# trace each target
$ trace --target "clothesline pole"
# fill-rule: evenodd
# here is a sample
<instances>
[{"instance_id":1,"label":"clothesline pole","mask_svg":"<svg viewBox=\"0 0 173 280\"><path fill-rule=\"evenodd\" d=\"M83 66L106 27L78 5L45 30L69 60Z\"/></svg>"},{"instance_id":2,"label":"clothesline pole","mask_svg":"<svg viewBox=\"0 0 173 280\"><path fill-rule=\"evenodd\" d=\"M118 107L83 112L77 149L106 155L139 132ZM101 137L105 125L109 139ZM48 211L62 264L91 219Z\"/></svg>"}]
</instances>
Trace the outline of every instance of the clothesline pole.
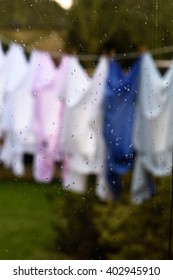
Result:
<instances>
[{"instance_id":1,"label":"clothesline pole","mask_svg":"<svg viewBox=\"0 0 173 280\"><path fill-rule=\"evenodd\" d=\"M172 175L171 184L172 182L171 187L171 196L170 211L170 225L169 240L169 260L172 260L172 233L173 227L172 229L173 217L173 152L172 154Z\"/></svg>"}]
</instances>

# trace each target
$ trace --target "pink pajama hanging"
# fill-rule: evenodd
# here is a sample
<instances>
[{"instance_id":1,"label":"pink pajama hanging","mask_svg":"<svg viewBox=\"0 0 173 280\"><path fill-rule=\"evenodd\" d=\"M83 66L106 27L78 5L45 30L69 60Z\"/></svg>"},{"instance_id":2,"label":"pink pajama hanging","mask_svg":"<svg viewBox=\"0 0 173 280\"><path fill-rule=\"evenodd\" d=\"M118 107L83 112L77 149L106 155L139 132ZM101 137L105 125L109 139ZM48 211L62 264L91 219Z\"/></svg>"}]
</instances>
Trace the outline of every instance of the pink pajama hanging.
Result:
<instances>
[{"instance_id":1,"label":"pink pajama hanging","mask_svg":"<svg viewBox=\"0 0 173 280\"><path fill-rule=\"evenodd\" d=\"M34 179L39 182L43 182L48 183L52 181L55 173L55 163L58 157L59 149L60 128L61 122L62 107L62 103L59 97L61 93L63 86L63 81L65 76L66 66L66 58L64 57L61 62L59 67L56 68L51 57L46 53L38 53L38 66L35 85L34 89L35 103L35 121L34 130L36 138L36 148L34 160L33 169Z\"/></svg>"}]
</instances>

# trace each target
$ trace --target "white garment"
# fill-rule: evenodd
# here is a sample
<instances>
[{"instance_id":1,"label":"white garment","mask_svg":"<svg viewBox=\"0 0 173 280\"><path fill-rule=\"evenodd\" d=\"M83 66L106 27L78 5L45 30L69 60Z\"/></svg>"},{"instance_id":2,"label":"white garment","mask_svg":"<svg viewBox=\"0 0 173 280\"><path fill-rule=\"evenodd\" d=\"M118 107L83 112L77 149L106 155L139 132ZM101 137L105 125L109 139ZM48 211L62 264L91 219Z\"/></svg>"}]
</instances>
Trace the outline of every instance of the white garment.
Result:
<instances>
[{"instance_id":1,"label":"white garment","mask_svg":"<svg viewBox=\"0 0 173 280\"><path fill-rule=\"evenodd\" d=\"M173 64L163 77L160 74L150 54L146 53L143 58L141 68L141 78L137 104L136 105L136 121L134 131L134 142L135 148L139 153L143 155L143 161L147 169L155 175L160 176L170 174L172 169L172 151L173 129L173 120L172 116L173 100Z\"/></svg>"},{"instance_id":2,"label":"white garment","mask_svg":"<svg viewBox=\"0 0 173 280\"><path fill-rule=\"evenodd\" d=\"M2 46L0 41L0 138L2 135L2 116L4 104L4 92L5 94L4 85L4 73L5 57L6 57L4 52L3 51Z\"/></svg>"},{"instance_id":3,"label":"white garment","mask_svg":"<svg viewBox=\"0 0 173 280\"><path fill-rule=\"evenodd\" d=\"M132 181L131 201L135 204L141 204L145 201L151 198L155 193L154 184L151 180L150 175L147 171L143 162L142 161L142 157L139 155L137 155L136 160L134 167Z\"/></svg>"},{"instance_id":4,"label":"white garment","mask_svg":"<svg viewBox=\"0 0 173 280\"><path fill-rule=\"evenodd\" d=\"M78 173L80 177L81 174L85 175L93 174L104 177L104 163L105 157L103 136L102 129L102 119L103 115L102 105L104 93L104 89L108 71L108 62L105 57L101 57L99 62L94 72L92 79L88 77L80 65L77 59L73 59L71 66L70 74L75 72L76 76L72 75L73 76L68 75L68 83L72 85L68 86L65 91L65 120L64 125L65 129L64 140L64 151L65 151L68 168L67 169L69 173L75 174L75 179ZM101 197L108 197L109 190L105 187L106 185L105 180L98 179L99 182L95 192ZM71 189L76 189L75 185L71 182ZM71 91L73 85L74 90L71 96ZM82 185L81 189L82 193L84 189ZM63 177L67 179L67 176ZM66 180L64 179L64 185ZM86 192L86 185L85 190Z\"/></svg>"},{"instance_id":5,"label":"white garment","mask_svg":"<svg viewBox=\"0 0 173 280\"><path fill-rule=\"evenodd\" d=\"M10 45L10 46L6 56L5 73L5 99L3 117L3 131L5 132L6 136L5 142L2 148L1 159L5 166L11 167L14 174L19 176L24 174L24 169L23 156L24 152L33 152L34 139L32 131L33 117L33 105L32 86L33 74L32 63L27 61L23 48L19 45L15 44Z\"/></svg>"},{"instance_id":6,"label":"white garment","mask_svg":"<svg viewBox=\"0 0 173 280\"><path fill-rule=\"evenodd\" d=\"M73 170L70 169L66 170L64 175L63 178L63 185L65 190L69 190L80 194L84 194L86 193L88 189L86 188L87 186L87 176L84 174L80 172L76 172ZM97 196L99 199L104 201L107 200L112 200L112 197L105 180L104 171L96 178L96 187L95 192Z\"/></svg>"},{"instance_id":7,"label":"white garment","mask_svg":"<svg viewBox=\"0 0 173 280\"><path fill-rule=\"evenodd\" d=\"M77 57L69 57L68 69L67 70L65 85L64 98L65 102L64 107L64 120L63 145L63 149L65 153L71 156L78 154L85 140L85 136L81 128L86 122L85 117L86 119L85 106L87 110L87 105L83 104L83 99L90 85L90 79L88 75L84 70L80 64ZM91 147L89 140L87 144L85 141L87 151L89 151ZM87 132L88 134L88 129Z\"/></svg>"},{"instance_id":8,"label":"white garment","mask_svg":"<svg viewBox=\"0 0 173 280\"><path fill-rule=\"evenodd\" d=\"M68 85L65 91L68 101L65 101L64 116L64 151L69 157L71 164L69 164L73 170L87 174L94 172L97 173L100 168L97 161L100 161L100 152L97 147L103 148L102 123L102 105L105 82L107 75L108 66L106 58L103 57L98 64L93 75L92 79L88 77L76 59L70 63L70 68L72 67L75 69L76 77L70 77L71 68L67 77L67 81ZM76 89L71 96L70 95L71 89L72 87ZM74 93L75 91L78 98L78 102ZM78 72L80 77L80 83L78 79ZM71 104L75 104L70 106L69 106L69 99ZM73 96L75 96L75 101L73 100ZM81 88L81 83L84 86ZM83 81L82 78L82 72L83 74Z\"/></svg>"},{"instance_id":9,"label":"white garment","mask_svg":"<svg viewBox=\"0 0 173 280\"><path fill-rule=\"evenodd\" d=\"M63 173L63 186L65 190L69 190L80 194L84 194L86 191L86 187L87 177L81 173L77 172L74 171L69 169L67 172L67 169L64 175Z\"/></svg>"},{"instance_id":10,"label":"white garment","mask_svg":"<svg viewBox=\"0 0 173 280\"><path fill-rule=\"evenodd\" d=\"M172 152L173 130L173 63L171 66L162 78L150 54L146 52L142 59L140 79L140 84L136 108L136 113L134 129L134 146L137 152L138 159L136 164L138 164L155 176L165 176L170 174L172 170ZM134 174L134 178L133 183L143 179L137 178L140 176L137 167L135 167ZM132 188L133 198L137 192L138 194L138 186L132 183ZM141 183L139 185L146 185Z\"/></svg>"}]
</instances>

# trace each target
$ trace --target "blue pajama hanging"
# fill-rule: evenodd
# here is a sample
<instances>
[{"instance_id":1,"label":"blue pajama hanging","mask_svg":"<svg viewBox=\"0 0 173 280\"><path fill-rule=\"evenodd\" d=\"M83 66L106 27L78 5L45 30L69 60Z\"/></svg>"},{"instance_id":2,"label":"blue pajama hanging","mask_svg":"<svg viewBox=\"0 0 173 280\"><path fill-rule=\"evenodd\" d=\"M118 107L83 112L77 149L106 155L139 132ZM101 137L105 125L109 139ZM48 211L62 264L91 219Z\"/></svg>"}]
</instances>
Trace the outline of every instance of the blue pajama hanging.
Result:
<instances>
[{"instance_id":1,"label":"blue pajama hanging","mask_svg":"<svg viewBox=\"0 0 173 280\"><path fill-rule=\"evenodd\" d=\"M128 171L133 167L134 159L134 149L132 141L133 127L134 118L135 112L135 106L138 88L139 73L141 60L142 59L138 58L133 65L128 74L124 74L124 73L120 66L116 61L111 59L109 69L106 87L105 91L104 112L104 136L106 144L107 151L106 168L106 174L108 183L112 189L115 196L118 197L121 192L121 183L120 176Z\"/></svg>"}]
</instances>

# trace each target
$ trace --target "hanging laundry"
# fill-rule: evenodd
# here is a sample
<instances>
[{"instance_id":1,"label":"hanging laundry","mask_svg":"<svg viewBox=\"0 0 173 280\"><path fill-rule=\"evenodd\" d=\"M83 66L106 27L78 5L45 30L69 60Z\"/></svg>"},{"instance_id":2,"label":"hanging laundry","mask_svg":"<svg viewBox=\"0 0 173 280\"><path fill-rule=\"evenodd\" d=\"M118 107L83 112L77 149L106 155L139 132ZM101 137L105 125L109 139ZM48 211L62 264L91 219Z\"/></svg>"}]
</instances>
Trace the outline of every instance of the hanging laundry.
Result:
<instances>
[{"instance_id":1,"label":"hanging laundry","mask_svg":"<svg viewBox=\"0 0 173 280\"><path fill-rule=\"evenodd\" d=\"M73 94L71 94L71 86L66 89L67 95L65 103L65 120L64 125L65 129L64 140L64 147L65 155L64 164L63 185L71 190L83 193L85 192L87 187L86 182L87 175L92 174L97 175L97 180L96 193L99 197L104 199L108 196L108 192L104 178L104 160L105 156L104 151L104 146L102 128L102 106L105 83L107 76L107 72L108 66L106 58L102 57L98 63L92 78L89 78L88 76L81 66L76 58L71 62L68 79L69 85L73 84ZM75 75L71 75L70 73L74 73L75 68Z\"/></svg>"},{"instance_id":2,"label":"hanging laundry","mask_svg":"<svg viewBox=\"0 0 173 280\"><path fill-rule=\"evenodd\" d=\"M142 156L141 158L137 153L136 157L133 170L131 186L131 199L132 203L137 204L141 204L145 201L148 200L156 194L156 188L152 178L151 174L146 168L142 160Z\"/></svg>"},{"instance_id":3,"label":"hanging laundry","mask_svg":"<svg viewBox=\"0 0 173 280\"><path fill-rule=\"evenodd\" d=\"M81 161L81 156L79 151L83 149L83 141L85 141L85 146L87 151L84 156L88 156L87 152L89 151L92 155L94 148L90 140L86 143L85 135L82 135L80 128L86 125L85 122L84 116L87 105L82 103L82 106L78 106L83 99L90 85L90 79L88 75L84 70L75 56L70 56L69 58L68 69L66 75L65 87L64 96L64 109L63 122L62 145L62 149L64 153L64 165L62 177L63 177L63 186L79 192L84 192L83 186L76 181L75 184L72 180L71 172L74 171L81 172L81 167L85 172L85 166L86 162ZM87 139L89 139L89 135L87 135ZM85 132L88 133L88 131ZM77 164L77 167L75 165Z\"/></svg>"},{"instance_id":4,"label":"hanging laundry","mask_svg":"<svg viewBox=\"0 0 173 280\"><path fill-rule=\"evenodd\" d=\"M2 128L5 134L5 141L1 153L0 157L3 163L7 167L11 167L14 174L20 176L24 174L24 170L23 155L27 146L33 145L33 136L30 130L31 122L32 124L33 108L33 103L31 85L32 87L32 72L29 63L26 58L23 47L17 44L12 43L7 51L5 65L4 69L5 81L4 106L3 115Z\"/></svg>"},{"instance_id":5,"label":"hanging laundry","mask_svg":"<svg viewBox=\"0 0 173 280\"><path fill-rule=\"evenodd\" d=\"M62 90L64 85L64 81L66 72L67 57L63 57L60 64L57 69L51 57L48 53L41 52L37 52L37 65L38 65L36 73L34 87L33 91L35 100L35 120L34 131L36 139L36 147L34 159L33 168L34 179L39 182L51 182L55 174L55 163L57 159L58 149L60 136L61 115L62 107L62 103L60 100L60 95L62 95Z\"/></svg>"},{"instance_id":6,"label":"hanging laundry","mask_svg":"<svg viewBox=\"0 0 173 280\"><path fill-rule=\"evenodd\" d=\"M120 196L121 190L122 188L120 176L124 174L128 171L133 167L134 159L134 149L132 141L133 126L134 118L134 112L137 93L138 89L138 85L140 65L141 60L142 59L138 58L128 73L124 74L121 68L117 62L112 58L110 62L109 72L107 80L107 84L105 88L105 97L104 120L104 136L106 144L107 151L106 170L107 175L107 179L112 190L116 198Z\"/></svg>"},{"instance_id":7,"label":"hanging laundry","mask_svg":"<svg viewBox=\"0 0 173 280\"><path fill-rule=\"evenodd\" d=\"M104 200L112 200L112 195L107 182L106 178L105 161L106 157L105 148L105 144L103 136L103 111L104 103L105 85L107 80L109 63L107 57L101 56L99 60L95 70L92 77L91 86L89 91L86 96L89 104L91 104L90 125L93 131L93 135L95 138L95 154L91 161L92 169L92 173L97 176L96 181L96 186L95 193L99 199Z\"/></svg>"},{"instance_id":8,"label":"hanging laundry","mask_svg":"<svg viewBox=\"0 0 173 280\"><path fill-rule=\"evenodd\" d=\"M71 56L69 60L65 83L66 83L64 94L64 100L65 104L64 113L64 140L63 138L64 144L64 151L69 154L74 154L79 149L83 149L83 145L91 154L92 152L92 146L89 141L83 144L83 140L85 142L85 135L81 135L81 127L86 124L83 118L83 113L87 108L84 103L83 106L78 106L83 99L86 94L86 92L90 85L90 79L88 75L84 70L80 64L77 57ZM88 143L89 147L84 145Z\"/></svg>"},{"instance_id":9,"label":"hanging laundry","mask_svg":"<svg viewBox=\"0 0 173 280\"><path fill-rule=\"evenodd\" d=\"M2 47L1 41L0 43L0 139L2 136L2 115L4 104L4 90L5 92L4 87L4 71L5 59L6 57Z\"/></svg>"},{"instance_id":10,"label":"hanging laundry","mask_svg":"<svg viewBox=\"0 0 173 280\"><path fill-rule=\"evenodd\" d=\"M137 159L133 177L131 192L132 194L132 201L136 203L144 202L145 198L151 196L153 192L153 188L148 188L144 179L140 175L144 168L153 175L156 176L165 176L171 174L172 170L173 126L173 115L172 111L173 105L173 63L162 78L161 74L160 74L151 55L148 52L143 55L141 69L139 92L136 108L136 116L134 128L134 146L137 152Z\"/></svg>"}]
</instances>

